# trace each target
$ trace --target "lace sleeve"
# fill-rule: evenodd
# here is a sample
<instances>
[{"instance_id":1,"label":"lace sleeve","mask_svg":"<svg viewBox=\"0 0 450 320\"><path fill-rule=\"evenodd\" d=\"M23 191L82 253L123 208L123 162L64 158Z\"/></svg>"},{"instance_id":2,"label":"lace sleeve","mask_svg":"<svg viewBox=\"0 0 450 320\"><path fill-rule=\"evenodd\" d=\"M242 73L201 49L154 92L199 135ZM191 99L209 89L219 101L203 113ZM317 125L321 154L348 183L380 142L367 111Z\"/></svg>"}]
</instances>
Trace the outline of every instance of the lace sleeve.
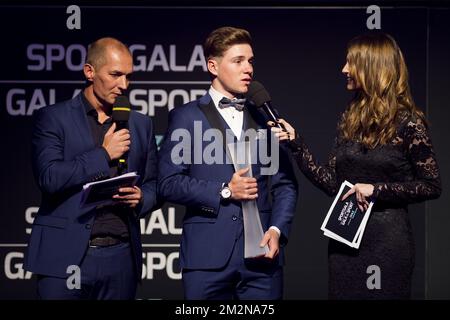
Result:
<instances>
[{"instance_id":1,"label":"lace sleeve","mask_svg":"<svg viewBox=\"0 0 450 320\"><path fill-rule=\"evenodd\" d=\"M292 152L292 154L300 169L309 180L315 185L330 196L335 195L337 191L336 173L335 169L336 165L336 151L337 139L335 141L327 163L323 165L318 164L304 142L302 137L298 136L295 140L289 142L289 146Z\"/></svg>"},{"instance_id":2,"label":"lace sleeve","mask_svg":"<svg viewBox=\"0 0 450 320\"><path fill-rule=\"evenodd\" d=\"M415 119L409 121L406 125L404 133L404 145L414 169L414 179L410 181L398 183L378 183L374 185L374 197L379 200L397 203L411 203L418 202L439 197L441 192L441 183L438 166L435 158L435 154L433 148L426 126L422 120Z\"/></svg>"}]
</instances>

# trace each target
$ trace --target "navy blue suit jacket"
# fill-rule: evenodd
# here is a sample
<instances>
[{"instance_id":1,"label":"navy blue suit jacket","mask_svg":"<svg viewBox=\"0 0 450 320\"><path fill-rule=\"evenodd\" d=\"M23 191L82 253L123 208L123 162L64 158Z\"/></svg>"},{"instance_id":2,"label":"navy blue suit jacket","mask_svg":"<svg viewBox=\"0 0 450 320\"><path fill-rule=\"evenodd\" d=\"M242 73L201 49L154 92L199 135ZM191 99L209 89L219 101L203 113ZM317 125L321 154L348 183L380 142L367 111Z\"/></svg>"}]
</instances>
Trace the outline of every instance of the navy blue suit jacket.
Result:
<instances>
[{"instance_id":1,"label":"navy blue suit jacket","mask_svg":"<svg viewBox=\"0 0 450 320\"><path fill-rule=\"evenodd\" d=\"M34 273L59 277L67 277L66 269L70 265L79 265L87 249L95 213L92 207L82 209L80 205L82 186L86 183L109 177L108 159L104 150L100 147L95 147L80 92L79 95L70 100L40 109L35 114L32 142L32 161L35 178L42 193L41 205L34 222L25 261L25 268ZM150 118L132 110L130 115L129 124L131 143L128 159L128 171L136 171L140 176L137 185L142 189L143 201L134 209L134 215L129 215L130 234L137 270L137 275L141 275L142 261L142 251L140 237L139 218L152 210L156 204L157 154L152 122Z\"/></svg>"},{"instance_id":2,"label":"navy blue suit jacket","mask_svg":"<svg viewBox=\"0 0 450 320\"><path fill-rule=\"evenodd\" d=\"M236 222L236 217L242 217L242 210L239 202L221 203L219 194L222 184L230 181L234 172L233 164L221 163L208 164L203 161L199 163L194 162L194 147L201 153L211 143L194 134L194 121L202 126L202 133L211 128L219 129L222 133L229 128L215 107L210 96L206 94L202 98L172 110L169 115L169 127L159 154L158 188L161 195L165 200L187 206L184 218L181 245L180 264L182 268L195 269L215 269L225 266L232 252L235 241L242 232L242 223L240 219ZM276 174L269 176L260 174L261 163L252 165L253 176L257 179L258 187L257 203L264 232L272 225L280 228L282 235L280 239L282 244L286 243L295 210L297 197L297 184L290 160L285 149L280 147L280 167ZM258 111L250 113L250 108L244 108L244 129L252 128L257 129L266 128L266 120ZM186 147L184 156L190 157L191 163L174 163L171 158L173 150L177 154L180 146ZM190 148L188 139L171 141L171 137L175 130L175 136L184 132L192 138ZM283 263L283 250L280 250L279 264ZM225 161L226 151L223 155Z\"/></svg>"}]
</instances>

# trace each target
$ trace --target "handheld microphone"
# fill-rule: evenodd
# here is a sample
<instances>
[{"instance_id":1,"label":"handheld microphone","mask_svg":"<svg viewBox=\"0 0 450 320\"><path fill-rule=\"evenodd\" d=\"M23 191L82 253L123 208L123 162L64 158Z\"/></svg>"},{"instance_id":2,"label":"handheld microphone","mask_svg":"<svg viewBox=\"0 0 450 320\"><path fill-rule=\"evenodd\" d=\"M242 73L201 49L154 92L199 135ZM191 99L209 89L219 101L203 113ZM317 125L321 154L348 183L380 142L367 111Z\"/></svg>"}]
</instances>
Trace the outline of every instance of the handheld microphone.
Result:
<instances>
[{"instance_id":1,"label":"handheld microphone","mask_svg":"<svg viewBox=\"0 0 450 320\"><path fill-rule=\"evenodd\" d=\"M265 113L270 120L275 123L276 127L286 130L283 125L277 122L280 117L278 113L271 103L271 99L269 94L261 83L257 81L252 81L247 92L246 97L249 101L251 101L255 104L257 108L261 108Z\"/></svg>"},{"instance_id":2,"label":"handheld microphone","mask_svg":"<svg viewBox=\"0 0 450 320\"><path fill-rule=\"evenodd\" d=\"M131 106L127 97L122 95L117 97L113 105L112 119L116 124L116 131L123 129L128 129L128 122L130 115ZM128 152L125 152L118 160L118 166L117 168L119 176L124 173L128 170L127 160L128 156Z\"/></svg>"}]
</instances>

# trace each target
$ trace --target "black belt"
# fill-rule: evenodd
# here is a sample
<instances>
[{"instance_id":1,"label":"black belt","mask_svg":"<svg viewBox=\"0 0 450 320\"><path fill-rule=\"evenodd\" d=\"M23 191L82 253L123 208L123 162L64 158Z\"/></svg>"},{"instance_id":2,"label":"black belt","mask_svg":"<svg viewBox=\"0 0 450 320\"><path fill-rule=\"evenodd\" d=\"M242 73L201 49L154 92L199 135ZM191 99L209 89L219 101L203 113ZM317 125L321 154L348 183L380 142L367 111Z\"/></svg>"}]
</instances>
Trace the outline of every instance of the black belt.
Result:
<instances>
[{"instance_id":1,"label":"black belt","mask_svg":"<svg viewBox=\"0 0 450 320\"><path fill-rule=\"evenodd\" d=\"M120 238L108 236L104 237L96 237L92 239L89 240L89 246L92 247L106 247L116 245L121 243L125 243L129 242L129 238Z\"/></svg>"}]
</instances>

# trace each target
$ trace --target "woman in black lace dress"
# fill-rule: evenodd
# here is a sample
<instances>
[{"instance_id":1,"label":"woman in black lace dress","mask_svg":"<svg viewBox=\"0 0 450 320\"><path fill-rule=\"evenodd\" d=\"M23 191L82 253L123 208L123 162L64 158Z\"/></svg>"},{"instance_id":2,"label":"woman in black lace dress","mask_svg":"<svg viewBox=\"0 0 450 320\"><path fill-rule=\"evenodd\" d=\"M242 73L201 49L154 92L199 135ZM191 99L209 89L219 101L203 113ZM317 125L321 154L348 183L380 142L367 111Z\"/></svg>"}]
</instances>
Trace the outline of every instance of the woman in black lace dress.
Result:
<instances>
[{"instance_id":1,"label":"woman in black lace dress","mask_svg":"<svg viewBox=\"0 0 450 320\"><path fill-rule=\"evenodd\" d=\"M355 91L355 96L342 116L334 146L331 152L328 163L321 165L317 163L301 137L286 121L280 120L287 130L272 128L280 140L287 140L300 169L310 181L329 195L335 195L343 181L347 180L356 185L349 193L356 193L359 208L366 210L370 199L374 199L375 203L359 249L354 249L334 240L329 241L329 299L410 299L411 279L415 260L413 239L407 208L408 204L439 197L441 190L439 171L424 115L415 105L409 91L407 70L401 51L392 37L380 32L357 37L349 43L346 63L342 71L347 77L347 89ZM373 272L370 266L379 267L381 278L381 288L369 289L368 279Z\"/></svg>"}]
</instances>

